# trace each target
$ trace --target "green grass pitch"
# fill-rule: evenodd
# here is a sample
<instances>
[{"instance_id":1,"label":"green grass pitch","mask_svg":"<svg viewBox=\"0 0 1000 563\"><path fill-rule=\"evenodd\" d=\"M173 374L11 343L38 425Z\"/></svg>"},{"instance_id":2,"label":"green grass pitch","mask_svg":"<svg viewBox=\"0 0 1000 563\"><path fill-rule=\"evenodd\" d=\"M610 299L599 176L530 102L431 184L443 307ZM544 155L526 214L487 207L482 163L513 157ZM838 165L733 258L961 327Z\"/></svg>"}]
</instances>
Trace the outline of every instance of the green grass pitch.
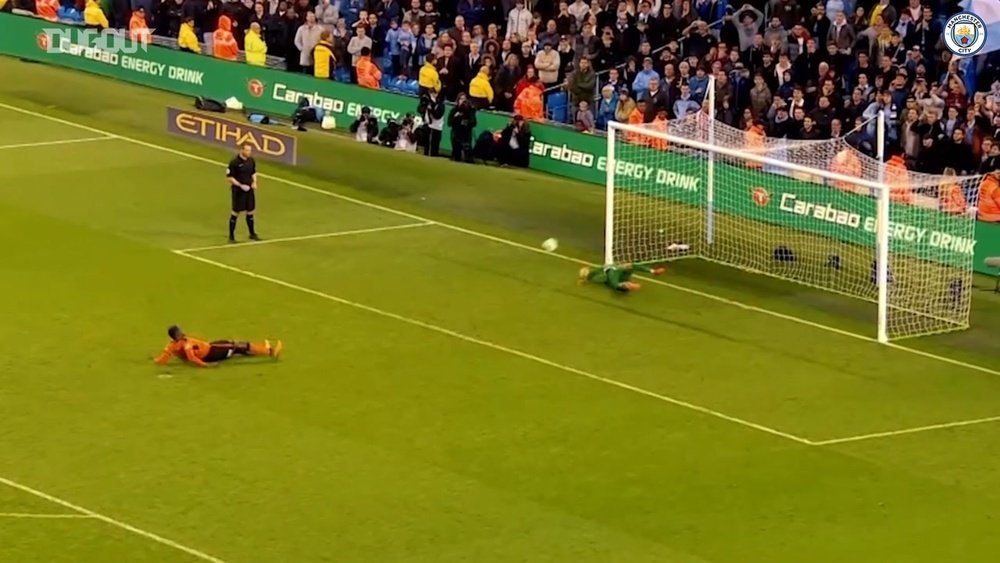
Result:
<instances>
[{"instance_id":1,"label":"green grass pitch","mask_svg":"<svg viewBox=\"0 0 1000 563\"><path fill-rule=\"evenodd\" d=\"M464 166L386 151L315 132L301 136L304 166L294 169L262 162L258 226L267 244L212 248L224 242L228 200L222 165L230 154L163 135L163 108L189 100L51 68L0 58L0 240L4 240L0 375L0 562L273 562L972 563L997 561L1000 476L997 461L1000 408L1000 302L979 277L972 330L888 347L871 342L874 323L869 305L696 261L673 263L662 281L625 298L576 284L573 260L533 251L544 238L559 237L569 257L598 261L602 242L603 189L526 172ZM151 364L172 322L206 338L283 338L288 349L282 361L234 361L214 371Z\"/></svg>"}]
</instances>

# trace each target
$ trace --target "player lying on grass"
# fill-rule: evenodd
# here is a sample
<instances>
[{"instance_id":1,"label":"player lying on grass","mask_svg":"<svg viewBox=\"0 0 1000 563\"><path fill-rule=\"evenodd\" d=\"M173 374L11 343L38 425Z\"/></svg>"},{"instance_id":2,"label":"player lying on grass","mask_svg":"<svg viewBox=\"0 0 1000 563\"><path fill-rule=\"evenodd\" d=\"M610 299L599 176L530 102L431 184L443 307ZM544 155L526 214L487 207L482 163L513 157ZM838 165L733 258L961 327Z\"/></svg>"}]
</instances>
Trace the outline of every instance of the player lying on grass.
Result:
<instances>
[{"instance_id":1,"label":"player lying on grass","mask_svg":"<svg viewBox=\"0 0 1000 563\"><path fill-rule=\"evenodd\" d=\"M225 340L208 342L189 337L177 326L171 326L168 330L168 335L171 340L160 355L154 361L158 364L165 364L174 356L200 367L207 367L230 358L235 355L246 356L266 356L277 358L281 353L283 346L280 340L273 347L270 342L266 340L260 343Z\"/></svg>"},{"instance_id":2,"label":"player lying on grass","mask_svg":"<svg viewBox=\"0 0 1000 563\"><path fill-rule=\"evenodd\" d=\"M666 271L661 267L655 268L642 265L623 264L621 265L610 265L595 267L584 267L580 269L579 274L580 283L590 282L603 284L612 289L619 292L626 292L637 290L641 287L638 283L631 281L632 276L636 271L656 275L660 275Z\"/></svg>"}]
</instances>

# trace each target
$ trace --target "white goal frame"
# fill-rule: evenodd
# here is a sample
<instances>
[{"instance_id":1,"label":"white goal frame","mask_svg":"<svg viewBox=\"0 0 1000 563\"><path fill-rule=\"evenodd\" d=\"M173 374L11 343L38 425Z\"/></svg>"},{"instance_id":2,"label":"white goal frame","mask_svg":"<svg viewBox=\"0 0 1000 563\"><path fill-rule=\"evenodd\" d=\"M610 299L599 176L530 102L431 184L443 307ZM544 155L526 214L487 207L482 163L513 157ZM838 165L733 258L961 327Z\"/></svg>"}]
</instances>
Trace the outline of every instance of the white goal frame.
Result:
<instances>
[{"instance_id":1,"label":"white goal frame","mask_svg":"<svg viewBox=\"0 0 1000 563\"><path fill-rule=\"evenodd\" d=\"M676 136L669 133L612 121L608 125L606 159L605 264L614 264L613 250L614 246L616 141L626 133L661 139L675 146L683 146L702 151L708 154L706 176L706 243L711 244L713 240L714 155L719 154L833 181L845 182L868 188L877 194L876 222L877 267L876 276L878 292L877 305L877 341L884 344L889 342L889 292L889 246L890 192L888 184L809 167L792 162L788 162L733 148ZM885 116L880 112L878 116L878 136L880 147L884 138ZM714 88L709 87L708 95L709 107L714 107L713 100ZM709 127L710 140L713 128ZM879 171L884 173L884 164Z\"/></svg>"}]
</instances>

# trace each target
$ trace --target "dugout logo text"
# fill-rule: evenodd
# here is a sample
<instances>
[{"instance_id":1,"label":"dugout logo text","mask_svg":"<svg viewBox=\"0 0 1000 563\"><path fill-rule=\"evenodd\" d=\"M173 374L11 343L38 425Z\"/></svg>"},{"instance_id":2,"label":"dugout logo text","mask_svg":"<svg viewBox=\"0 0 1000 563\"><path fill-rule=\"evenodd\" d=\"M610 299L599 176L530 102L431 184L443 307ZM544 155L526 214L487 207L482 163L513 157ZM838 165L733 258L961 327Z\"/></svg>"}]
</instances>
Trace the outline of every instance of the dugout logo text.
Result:
<instances>
[{"instance_id":1,"label":"dugout logo text","mask_svg":"<svg viewBox=\"0 0 1000 563\"><path fill-rule=\"evenodd\" d=\"M168 108L168 132L173 134L235 149L248 142L252 146L256 157L292 164L297 164L297 139L292 136L211 115L172 108Z\"/></svg>"}]
</instances>

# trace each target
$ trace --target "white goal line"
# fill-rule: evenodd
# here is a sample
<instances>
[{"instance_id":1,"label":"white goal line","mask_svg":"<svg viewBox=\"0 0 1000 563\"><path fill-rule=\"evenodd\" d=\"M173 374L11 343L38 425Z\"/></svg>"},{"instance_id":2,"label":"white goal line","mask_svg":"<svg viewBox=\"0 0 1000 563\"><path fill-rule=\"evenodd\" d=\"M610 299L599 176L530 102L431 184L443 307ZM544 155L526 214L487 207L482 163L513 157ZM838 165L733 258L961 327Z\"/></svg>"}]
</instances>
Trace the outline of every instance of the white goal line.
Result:
<instances>
[{"instance_id":1,"label":"white goal line","mask_svg":"<svg viewBox=\"0 0 1000 563\"><path fill-rule=\"evenodd\" d=\"M241 248L279 243L340 237L394 231L432 226L437 223L429 221L419 222L388 226L313 234L307 235L266 239L237 244L223 244L175 250L176 253L195 253L222 249Z\"/></svg>"}]
</instances>

